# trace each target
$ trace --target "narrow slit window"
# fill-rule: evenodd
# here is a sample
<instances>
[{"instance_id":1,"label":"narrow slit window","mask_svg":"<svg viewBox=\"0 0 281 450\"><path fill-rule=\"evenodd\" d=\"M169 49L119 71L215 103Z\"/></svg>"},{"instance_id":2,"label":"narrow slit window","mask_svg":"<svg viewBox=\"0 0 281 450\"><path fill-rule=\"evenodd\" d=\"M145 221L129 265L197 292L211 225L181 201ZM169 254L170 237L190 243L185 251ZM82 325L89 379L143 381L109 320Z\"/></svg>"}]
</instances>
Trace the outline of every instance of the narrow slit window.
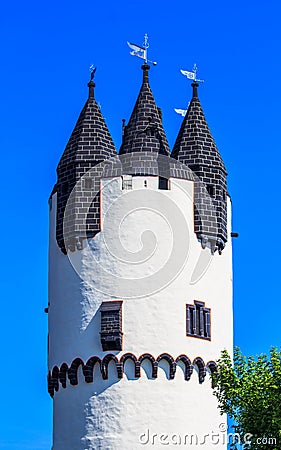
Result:
<instances>
[{"instance_id":1,"label":"narrow slit window","mask_svg":"<svg viewBox=\"0 0 281 450\"><path fill-rule=\"evenodd\" d=\"M170 189L169 188L169 180L167 178L159 176L159 189L166 190Z\"/></svg>"}]
</instances>

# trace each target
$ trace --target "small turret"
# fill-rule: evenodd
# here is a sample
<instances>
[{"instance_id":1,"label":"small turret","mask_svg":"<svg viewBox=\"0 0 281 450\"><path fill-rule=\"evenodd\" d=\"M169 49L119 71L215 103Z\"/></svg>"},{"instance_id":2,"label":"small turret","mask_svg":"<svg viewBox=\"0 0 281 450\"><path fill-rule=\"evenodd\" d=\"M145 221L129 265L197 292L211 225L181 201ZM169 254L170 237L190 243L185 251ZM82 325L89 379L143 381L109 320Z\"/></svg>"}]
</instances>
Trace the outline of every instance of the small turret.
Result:
<instances>
[{"instance_id":1,"label":"small turret","mask_svg":"<svg viewBox=\"0 0 281 450\"><path fill-rule=\"evenodd\" d=\"M91 189L90 184L96 182L90 178L87 180L88 186L81 185L73 197L73 215L67 219L68 223L63 224L65 208L71 192L76 184L86 172L103 161L116 155L116 150L113 141L97 103L94 97L94 90L95 84L92 78L88 84L89 95L68 142L57 168L57 173L58 179L55 188L57 195L57 217L56 232L57 242L62 251L65 253L67 248L74 249L81 235L94 236L100 229L100 225L99 198L95 198L90 212L91 216L87 221L88 211L84 212L81 201L82 192L78 192L79 189ZM67 231L67 243L63 234L64 226Z\"/></svg>"},{"instance_id":2,"label":"small turret","mask_svg":"<svg viewBox=\"0 0 281 450\"><path fill-rule=\"evenodd\" d=\"M220 253L224 247L227 240L227 202L226 169L222 159L208 126L198 96L198 84L195 80L192 84L193 92L193 96L183 121L174 146L171 156L181 162L189 166L196 176L194 200L194 212L195 232L203 247L210 246L212 252L218 249Z\"/></svg>"},{"instance_id":3,"label":"small turret","mask_svg":"<svg viewBox=\"0 0 281 450\"><path fill-rule=\"evenodd\" d=\"M149 83L148 72L151 67L147 64L142 64L143 76L143 81L136 103L129 121L124 131L123 140L119 153L120 155L135 152L154 152L164 155L169 155L170 152L166 136L164 131L160 114L155 102Z\"/></svg>"}]
</instances>

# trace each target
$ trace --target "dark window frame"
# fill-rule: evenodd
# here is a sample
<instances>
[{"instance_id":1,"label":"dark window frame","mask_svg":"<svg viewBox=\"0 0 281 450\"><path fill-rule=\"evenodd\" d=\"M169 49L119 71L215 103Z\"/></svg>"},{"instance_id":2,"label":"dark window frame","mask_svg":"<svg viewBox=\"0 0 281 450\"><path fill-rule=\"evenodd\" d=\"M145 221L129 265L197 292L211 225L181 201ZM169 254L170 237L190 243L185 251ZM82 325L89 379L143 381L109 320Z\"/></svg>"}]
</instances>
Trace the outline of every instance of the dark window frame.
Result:
<instances>
[{"instance_id":1,"label":"dark window frame","mask_svg":"<svg viewBox=\"0 0 281 450\"><path fill-rule=\"evenodd\" d=\"M211 309L205 307L205 302L195 300L193 304L186 304L186 335L190 337L194 337L206 340L211 340Z\"/></svg>"}]
</instances>

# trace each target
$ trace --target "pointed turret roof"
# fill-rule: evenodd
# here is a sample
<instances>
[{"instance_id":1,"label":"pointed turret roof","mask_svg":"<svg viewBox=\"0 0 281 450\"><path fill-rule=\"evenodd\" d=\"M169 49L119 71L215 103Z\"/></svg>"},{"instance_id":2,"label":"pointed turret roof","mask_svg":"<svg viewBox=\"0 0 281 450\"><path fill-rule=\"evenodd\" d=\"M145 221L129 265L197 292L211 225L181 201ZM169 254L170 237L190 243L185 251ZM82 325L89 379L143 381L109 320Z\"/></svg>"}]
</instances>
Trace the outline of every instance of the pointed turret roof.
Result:
<instances>
[{"instance_id":1,"label":"pointed turret roof","mask_svg":"<svg viewBox=\"0 0 281 450\"><path fill-rule=\"evenodd\" d=\"M162 123L160 111L157 107L149 84L148 73L150 66L146 64L142 65L143 75L143 81L136 103L129 121L124 131L123 141L120 150L120 154L135 152L156 152L165 155L169 155L170 153L169 147Z\"/></svg>"},{"instance_id":2,"label":"pointed turret roof","mask_svg":"<svg viewBox=\"0 0 281 450\"><path fill-rule=\"evenodd\" d=\"M193 91L193 96L182 124L172 151L171 156L192 168L192 166L205 166L220 167L225 173L226 171L223 161L210 131L200 102L198 96L198 91L197 89L199 85L196 81L192 83Z\"/></svg>"},{"instance_id":3,"label":"pointed turret roof","mask_svg":"<svg viewBox=\"0 0 281 450\"><path fill-rule=\"evenodd\" d=\"M104 119L97 103L94 97L94 90L95 84L92 80L88 83L89 91L89 96L81 112L59 163L58 169L63 165L82 160L85 162L99 163L98 162L116 155L116 149Z\"/></svg>"},{"instance_id":4,"label":"pointed turret roof","mask_svg":"<svg viewBox=\"0 0 281 450\"><path fill-rule=\"evenodd\" d=\"M94 90L95 84L92 79L88 84L89 90L89 96L80 114L57 168L57 181L56 185L57 199L57 212L56 235L58 244L62 251L66 254L66 248L74 248L81 235L93 236L100 231L100 213L99 200L95 201L89 211L84 207L83 198L86 204L89 200L85 183L76 183L95 167L103 168L100 164L117 155L113 141L97 103L94 97ZM76 187L75 192L70 199L73 203L75 212L72 216L64 217L65 209L71 193L74 187ZM94 177L92 173L87 177L90 177L92 186L99 185L99 177ZM63 232L67 229L67 235Z\"/></svg>"}]
</instances>

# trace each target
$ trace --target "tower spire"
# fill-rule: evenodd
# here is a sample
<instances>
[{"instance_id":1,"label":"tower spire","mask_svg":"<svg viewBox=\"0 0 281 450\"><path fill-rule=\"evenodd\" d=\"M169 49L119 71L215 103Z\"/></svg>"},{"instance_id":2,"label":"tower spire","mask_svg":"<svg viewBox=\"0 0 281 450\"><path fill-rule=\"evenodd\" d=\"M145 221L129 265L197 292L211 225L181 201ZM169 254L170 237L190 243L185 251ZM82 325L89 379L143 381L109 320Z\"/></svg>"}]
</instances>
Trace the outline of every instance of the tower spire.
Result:
<instances>
[{"instance_id":1,"label":"tower spire","mask_svg":"<svg viewBox=\"0 0 281 450\"><path fill-rule=\"evenodd\" d=\"M217 249L221 251L224 247L227 240L227 203L226 168L216 145L207 123L198 95L198 88L199 84L197 78L195 69L193 72L181 71L188 79L193 79L192 85L192 98L182 124L174 145L171 156L189 167L196 174L195 191L195 198L197 206L194 212L195 228L196 233L204 248L208 244L213 252ZM209 208L205 207L209 202Z\"/></svg>"},{"instance_id":2,"label":"tower spire","mask_svg":"<svg viewBox=\"0 0 281 450\"><path fill-rule=\"evenodd\" d=\"M160 153L168 156L170 153L169 147L159 112L149 84L149 78L148 71L150 70L150 66L146 62L140 67L143 71L143 78L141 88L131 116L127 125L124 131L123 141L120 150L120 154L136 152L149 152Z\"/></svg>"},{"instance_id":3,"label":"tower spire","mask_svg":"<svg viewBox=\"0 0 281 450\"><path fill-rule=\"evenodd\" d=\"M68 246L63 232L64 214L67 202L72 190L79 180L92 168L103 161L116 155L116 150L111 136L99 107L94 97L94 90L95 84L93 80L97 68L90 66L90 80L88 84L89 91L88 98L81 112L64 151L57 168L57 172L58 178L56 186L57 194L57 218L56 231L57 241L60 248L65 253ZM86 235L92 236L99 232L100 228L99 220L100 214L98 206L91 214L93 215L93 220L86 223ZM70 242L80 239L81 231L81 227L75 218L67 225L69 232L67 239ZM77 205L74 205L81 216L81 218L83 214L86 222L86 213L82 210L77 199Z\"/></svg>"}]
</instances>

